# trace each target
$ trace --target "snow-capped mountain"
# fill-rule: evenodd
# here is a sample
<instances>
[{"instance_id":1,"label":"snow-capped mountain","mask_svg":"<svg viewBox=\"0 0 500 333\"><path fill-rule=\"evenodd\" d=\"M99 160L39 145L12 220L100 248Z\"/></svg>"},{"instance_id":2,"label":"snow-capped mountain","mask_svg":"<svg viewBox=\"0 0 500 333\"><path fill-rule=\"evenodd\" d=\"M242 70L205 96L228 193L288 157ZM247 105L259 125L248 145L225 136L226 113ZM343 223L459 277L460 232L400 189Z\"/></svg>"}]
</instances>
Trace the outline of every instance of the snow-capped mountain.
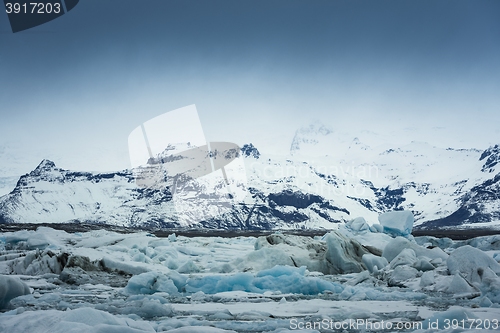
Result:
<instances>
[{"instance_id":1,"label":"snow-capped mountain","mask_svg":"<svg viewBox=\"0 0 500 333\"><path fill-rule=\"evenodd\" d=\"M1 198L0 207L2 214L0 218L3 222L24 223L22 222L33 223L69 222L73 221L136 226L135 220L140 219L141 212L153 202L157 202L164 211L168 211L169 194L168 189L162 193L158 191L145 189L137 187L133 176L130 171L107 173L74 172L57 168L53 161L43 160L36 169L20 178L14 190L9 194Z\"/></svg>"},{"instance_id":2,"label":"snow-capped mountain","mask_svg":"<svg viewBox=\"0 0 500 333\"><path fill-rule=\"evenodd\" d=\"M183 212L176 210L169 188L142 188L136 185L133 172L129 170L111 173L78 172L60 169L53 162L45 160L33 171L21 177L12 192L0 198L0 223L63 223L67 221L109 224L131 227L143 227L165 228L187 226L183 221L186 217L204 216L195 227L226 229L254 229L333 228L336 223L348 221L362 215L371 223L375 223L380 213L392 210L410 210L414 213L417 227L425 228L493 225L500 220L499 181L500 149L498 145L485 150L441 148L422 142L415 142L398 146L385 144L384 140L369 133L356 137L334 131L319 124L314 124L296 132L288 156L274 156L262 154L252 144L244 145L241 151L248 180L245 199L233 200L231 209L219 210L207 217L206 211L212 211L215 198L205 193L206 186L198 185L195 190L207 199L186 205Z\"/></svg>"},{"instance_id":3,"label":"snow-capped mountain","mask_svg":"<svg viewBox=\"0 0 500 333\"><path fill-rule=\"evenodd\" d=\"M500 174L497 170L497 165L500 161L500 147L496 145L484 151L481 155L479 159L481 163L481 174L476 179L476 184L462 195L456 202L458 205L458 209L448 216L424 223L421 227L428 228L435 228L439 226L461 226L459 225L491 226L492 222L496 222L500 221L500 202L499 198L500 192Z\"/></svg>"}]
</instances>

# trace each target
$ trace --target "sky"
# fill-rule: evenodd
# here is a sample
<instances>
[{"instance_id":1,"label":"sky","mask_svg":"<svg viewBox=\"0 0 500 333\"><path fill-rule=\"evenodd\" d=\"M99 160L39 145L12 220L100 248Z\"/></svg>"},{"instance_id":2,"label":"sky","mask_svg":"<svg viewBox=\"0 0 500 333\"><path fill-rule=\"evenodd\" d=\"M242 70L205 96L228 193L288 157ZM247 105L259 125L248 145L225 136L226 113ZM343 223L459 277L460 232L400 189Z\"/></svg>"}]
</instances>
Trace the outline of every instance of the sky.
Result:
<instances>
[{"instance_id":1,"label":"sky","mask_svg":"<svg viewBox=\"0 0 500 333\"><path fill-rule=\"evenodd\" d=\"M137 126L168 111L195 104L208 141L229 141L241 145L251 142L263 152L286 154L297 128L319 120L333 129L354 136L363 131L382 133L395 144L416 140L449 147L483 149L500 142L500 1L423 0L365 1L271 0L151 1L131 0L83 0L70 12L55 20L29 30L12 34L6 14L0 13L0 171L5 176L16 176L30 171L44 158L52 159L60 167L76 170L101 171L121 170L130 167L127 137Z\"/></svg>"}]
</instances>

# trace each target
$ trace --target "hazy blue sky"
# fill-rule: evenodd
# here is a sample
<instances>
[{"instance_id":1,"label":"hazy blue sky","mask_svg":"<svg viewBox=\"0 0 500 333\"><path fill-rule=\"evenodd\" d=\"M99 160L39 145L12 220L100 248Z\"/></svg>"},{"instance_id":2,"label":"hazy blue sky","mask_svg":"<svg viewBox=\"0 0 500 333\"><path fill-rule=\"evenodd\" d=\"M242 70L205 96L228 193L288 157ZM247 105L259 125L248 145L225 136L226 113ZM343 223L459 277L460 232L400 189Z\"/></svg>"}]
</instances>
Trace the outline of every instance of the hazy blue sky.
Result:
<instances>
[{"instance_id":1,"label":"hazy blue sky","mask_svg":"<svg viewBox=\"0 0 500 333\"><path fill-rule=\"evenodd\" d=\"M36 28L14 34L10 30L6 14L0 14L0 163L9 163L14 156L23 173L33 169L42 157L50 157L63 167L88 170L108 170L128 168L127 138L130 132L143 122L164 112L196 103L208 141L232 141L238 144L254 142L258 148L274 152L287 150L296 128L317 118L337 130L352 133L367 129L390 134L395 142L412 139L450 146L486 148L489 144L500 143L500 21L500 1L438 1L376 1L254 0L200 1L82 0L72 11L60 18Z\"/></svg>"}]
</instances>

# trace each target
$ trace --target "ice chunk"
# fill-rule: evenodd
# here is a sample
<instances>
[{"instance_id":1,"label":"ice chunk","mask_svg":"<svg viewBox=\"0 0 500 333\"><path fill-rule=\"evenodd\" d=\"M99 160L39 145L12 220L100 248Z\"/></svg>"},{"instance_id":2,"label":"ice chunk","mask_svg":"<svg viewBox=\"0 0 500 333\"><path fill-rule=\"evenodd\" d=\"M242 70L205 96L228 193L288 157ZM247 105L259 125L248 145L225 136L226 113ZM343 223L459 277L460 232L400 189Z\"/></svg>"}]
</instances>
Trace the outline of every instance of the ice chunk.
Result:
<instances>
[{"instance_id":1,"label":"ice chunk","mask_svg":"<svg viewBox=\"0 0 500 333\"><path fill-rule=\"evenodd\" d=\"M157 298L153 298L150 296L145 297L141 295L131 296L125 303L124 301L125 307L120 308L118 312L122 314L134 314L140 316L141 318L148 319L159 317L171 316L174 310L172 306L167 304L165 299Z\"/></svg>"},{"instance_id":2,"label":"ice chunk","mask_svg":"<svg viewBox=\"0 0 500 333\"><path fill-rule=\"evenodd\" d=\"M482 279L483 283L480 287L483 296L487 296L493 303L500 303L500 278L494 274L492 270L488 269L489 270L485 270Z\"/></svg>"},{"instance_id":3,"label":"ice chunk","mask_svg":"<svg viewBox=\"0 0 500 333\"><path fill-rule=\"evenodd\" d=\"M105 312L100 311L89 308L81 308L71 311L69 311L66 315L64 319L69 322L87 324L91 323L95 325L99 324L118 325L118 322L114 316Z\"/></svg>"},{"instance_id":4,"label":"ice chunk","mask_svg":"<svg viewBox=\"0 0 500 333\"><path fill-rule=\"evenodd\" d=\"M472 286L463 278L457 273L458 274L455 274L451 282L446 290L446 292L454 294L460 296L458 295L465 294L469 294L477 292L480 292L476 288Z\"/></svg>"},{"instance_id":5,"label":"ice chunk","mask_svg":"<svg viewBox=\"0 0 500 333\"><path fill-rule=\"evenodd\" d=\"M92 281L91 277L87 274L87 272L80 267L65 267L59 276L59 279L64 282L70 284L80 285L82 284L91 283Z\"/></svg>"},{"instance_id":6,"label":"ice chunk","mask_svg":"<svg viewBox=\"0 0 500 333\"><path fill-rule=\"evenodd\" d=\"M171 243L169 239L153 239L148 242L148 246L153 248L162 247L168 247L172 244Z\"/></svg>"},{"instance_id":7,"label":"ice chunk","mask_svg":"<svg viewBox=\"0 0 500 333\"><path fill-rule=\"evenodd\" d=\"M132 260L136 262L142 262L144 263L149 262L149 261L145 254L141 252L139 252L132 256Z\"/></svg>"},{"instance_id":8,"label":"ice chunk","mask_svg":"<svg viewBox=\"0 0 500 333\"><path fill-rule=\"evenodd\" d=\"M18 296L30 294L30 290L27 284L15 277L3 275L0 275L0 310L8 306L9 301Z\"/></svg>"},{"instance_id":9,"label":"ice chunk","mask_svg":"<svg viewBox=\"0 0 500 333\"><path fill-rule=\"evenodd\" d=\"M348 238L355 240L361 244L372 253L376 255L381 255L383 250L387 244L393 240L393 238L385 233L377 232L366 232L368 231L359 232L353 231L341 225L338 230Z\"/></svg>"},{"instance_id":10,"label":"ice chunk","mask_svg":"<svg viewBox=\"0 0 500 333\"><path fill-rule=\"evenodd\" d=\"M238 291L236 290L251 292L260 292L252 283L253 281L253 275L249 273L238 273L230 276L211 275L200 278L191 278L187 280L186 291L193 293L202 291L206 294L211 294L228 291Z\"/></svg>"},{"instance_id":11,"label":"ice chunk","mask_svg":"<svg viewBox=\"0 0 500 333\"><path fill-rule=\"evenodd\" d=\"M238 333L235 331L231 330L227 330L206 326L202 326L194 327L196 326L191 326L189 327L184 327L178 328L171 330L169 330L169 332L174 333Z\"/></svg>"},{"instance_id":12,"label":"ice chunk","mask_svg":"<svg viewBox=\"0 0 500 333\"><path fill-rule=\"evenodd\" d=\"M0 332L39 332L43 333L60 332L85 333L135 333L156 332L149 323L140 321L135 321L128 318L121 318L106 312L86 307L67 311L48 310L44 311L27 311L17 315L4 316L0 322Z\"/></svg>"},{"instance_id":13,"label":"ice chunk","mask_svg":"<svg viewBox=\"0 0 500 333\"><path fill-rule=\"evenodd\" d=\"M364 265L362 262L362 255L369 253L362 246L360 243L353 239L349 239L338 231L333 231L326 235L325 239L328 249L326 253L326 259L329 264L329 274L335 274L356 273L365 269Z\"/></svg>"},{"instance_id":14,"label":"ice chunk","mask_svg":"<svg viewBox=\"0 0 500 333\"><path fill-rule=\"evenodd\" d=\"M164 262L165 266L172 270L174 270L178 269L179 265L177 261L172 259L168 259L165 263Z\"/></svg>"},{"instance_id":15,"label":"ice chunk","mask_svg":"<svg viewBox=\"0 0 500 333\"><path fill-rule=\"evenodd\" d=\"M414 268L421 271L427 271L434 270L435 268L428 259L424 257L420 257L413 265Z\"/></svg>"},{"instance_id":16,"label":"ice chunk","mask_svg":"<svg viewBox=\"0 0 500 333\"><path fill-rule=\"evenodd\" d=\"M131 277L124 291L125 293L130 294L152 294L156 292L165 292L172 295L178 294L178 289L174 283L172 279L161 273L157 272L147 272Z\"/></svg>"},{"instance_id":17,"label":"ice chunk","mask_svg":"<svg viewBox=\"0 0 500 333\"><path fill-rule=\"evenodd\" d=\"M442 262L448 258L448 254L444 252L441 248L437 247L431 249L427 249L422 247L413 247L418 257L422 256L428 258L432 264Z\"/></svg>"},{"instance_id":18,"label":"ice chunk","mask_svg":"<svg viewBox=\"0 0 500 333\"><path fill-rule=\"evenodd\" d=\"M490 235L492 236L487 236L477 237L466 241L468 246L469 245L470 245L483 251L500 250L500 235Z\"/></svg>"},{"instance_id":19,"label":"ice chunk","mask_svg":"<svg viewBox=\"0 0 500 333\"><path fill-rule=\"evenodd\" d=\"M389 281L389 286L398 286L402 285L402 283L408 280L416 278L418 271L414 268L407 266L397 266L391 274L388 283Z\"/></svg>"},{"instance_id":20,"label":"ice chunk","mask_svg":"<svg viewBox=\"0 0 500 333\"><path fill-rule=\"evenodd\" d=\"M455 242L451 239L446 237L440 238L435 237L431 236L418 236L420 237L415 237L415 242L421 246L429 247L430 246L434 247L438 247L444 250L445 249L453 247L454 243Z\"/></svg>"},{"instance_id":21,"label":"ice chunk","mask_svg":"<svg viewBox=\"0 0 500 333\"><path fill-rule=\"evenodd\" d=\"M183 254L190 256L202 256L207 254L207 253L202 247L200 250L200 248L184 246L179 246L175 248L178 250L177 251Z\"/></svg>"},{"instance_id":22,"label":"ice chunk","mask_svg":"<svg viewBox=\"0 0 500 333\"><path fill-rule=\"evenodd\" d=\"M466 322L471 322L471 320L479 318L475 314L464 308L457 306L452 306L446 311L442 312L438 312L423 322L423 329L432 329L436 330L438 329L442 330L449 327L448 323L455 322L459 323L462 321Z\"/></svg>"},{"instance_id":23,"label":"ice chunk","mask_svg":"<svg viewBox=\"0 0 500 333\"><path fill-rule=\"evenodd\" d=\"M248 271L252 270L257 271L264 269L269 269L277 265L285 265L298 267L302 266L306 266L308 270L321 272L325 274L329 274L329 263L325 261L325 253L327 249L325 242L318 239L291 235L285 235L276 233L271 235L259 237L254 244L255 251L251 252L243 258L235 260L234 265L241 271Z\"/></svg>"},{"instance_id":24,"label":"ice chunk","mask_svg":"<svg viewBox=\"0 0 500 333\"><path fill-rule=\"evenodd\" d=\"M295 293L309 295L321 293L327 290L335 292L341 292L342 288L340 285L314 277L305 276L306 271L306 267L275 266L274 268L261 271L255 276L249 273L238 273L230 276L222 275L212 275L201 277L187 279L186 291L192 293L202 291L206 294L212 294L230 291L242 291L260 293L267 291L278 291L282 293Z\"/></svg>"},{"instance_id":25,"label":"ice chunk","mask_svg":"<svg viewBox=\"0 0 500 333\"><path fill-rule=\"evenodd\" d=\"M22 230L15 232L11 233L7 233L5 237L5 242L9 244L13 244L17 243L21 241L27 241L28 238L36 232L33 231Z\"/></svg>"},{"instance_id":26,"label":"ice chunk","mask_svg":"<svg viewBox=\"0 0 500 333\"><path fill-rule=\"evenodd\" d=\"M493 303L491 301L488 297L484 296L485 297L482 297L479 303L480 306L483 307L491 307Z\"/></svg>"},{"instance_id":27,"label":"ice chunk","mask_svg":"<svg viewBox=\"0 0 500 333\"><path fill-rule=\"evenodd\" d=\"M389 262L393 260L402 250L408 248L412 249L415 253L417 257L424 257L428 258L432 260L438 258L444 260L448 258L448 255L444 251L439 248L428 249L421 246L405 238L401 237L396 237L386 245L383 251L382 256L386 258Z\"/></svg>"},{"instance_id":28,"label":"ice chunk","mask_svg":"<svg viewBox=\"0 0 500 333\"><path fill-rule=\"evenodd\" d=\"M443 263L443 259L441 258L437 258L433 259L429 261L432 265L436 267L437 266L441 265Z\"/></svg>"},{"instance_id":29,"label":"ice chunk","mask_svg":"<svg viewBox=\"0 0 500 333\"><path fill-rule=\"evenodd\" d=\"M482 251L468 245L465 245L452 252L446 262L451 275L452 274L461 273L464 278L470 283L481 283L485 274L489 270L496 274L500 273L500 265L491 257Z\"/></svg>"},{"instance_id":30,"label":"ice chunk","mask_svg":"<svg viewBox=\"0 0 500 333\"><path fill-rule=\"evenodd\" d=\"M362 217L358 217L346 223L345 226L349 229L353 231L360 232L364 231L368 231L370 230L370 226L367 224L366 220Z\"/></svg>"},{"instance_id":31,"label":"ice chunk","mask_svg":"<svg viewBox=\"0 0 500 333\"><path fill-rule=\"evenodd\" d=\"M195 303L204 301L206 297L205 293L203 291L199 291L191 295L191 300L192 304L193 302Z\"/></svg>"},{"instance_id":32,"label":"ice chunk","mask_svg":"<svg viewBox=\"0 0 500 333\"><path fill-rule=\"evenodd\" d=\"M388 262L386 258L382 257L376 256L370 253L362 255L362 260L364 264L370 272L371 273L373 273L376 269L379 270L388 265Z\"/></svg>"},{"instance_id":33,"label":"ice chunk","mask_svg":"<svg viewBox=\"0 0 500 333\"><path fill-rule=\"evenodd\" d=\"M399 266L411 266L415 263L417 262L415 251L409 248L406 248L401 251L395 258L391 260L390 264L390 268L393 269Z\"/></svg>"},{"instance_id":34,"label":"ice chunk","mask_svg":"<svg viewBox=\"0 0 500 333\"><path fill-rule=\"evenodd\" d=\"M382 233L383 231L383 226L380 224L374 224L370 226L370 231L374 233Z\"/></svg>"},{"instance_id":35,"label":"ice chunk","mask_svg":"<svg viewBox=\"0 0 500 333\"><path fill-rule=\"evenodd\" d=\"M223 273L231 273L235 269L231 264L225 263L220 266L212 268L211 270L212 272Z\"/></svg>"},{"instance_id":36,"label":"ice chunk","mask_svg":"<svg viewBox=\"0 0 500 333\"><path fill-rule=\"evenodd\" d=\"M420 287L427 287L433 285L435 281L434 271L425 271L420 278Z\"/></svg>"},{"instance_id":37,"label":"ice chunk","mask_svg":"<svg viewBox=\"0 0 500 333\"><path fill-rule=\"evenodd\" d=\"M131 274L140 274L148 271L149 270L145 266L141 266L137 264L129 263L123 261L115 260L117 259L111 257L105 256L102 260L101 262L105 267L113 270L122 271Z\"/></svg>"},{"instance_id":38,"label":"ice chunk","mask_svg":"<svg viewBox=\"0 0 500 333\"><path fill-rule=\"evenodd\" d=\"M370 278L370 274L369 271L363 271L359 273L358 273L352 278L347 281L346 284L349 285L353 286L365 281Z\"/></svg>"},{"instance_id":39,"label":"ice chunk","mask_svg":"<svg viewBox=\"0 0 500 333\"><path fill-rule=\"evenodd\" d=\"M56 254L49 250L41 252L37 249L37 250L30 252L24 257L18 258L11 263L11 269L13 273L27 275L37 275L47 273L53 273L60 274L68 258L68 253L62 253Z\"/></svg>"},{"instance_id":40,"label":"ice chunk","mask_svg":"<svg viewBox=\"0 0 500 333\"><path fill-rule=\"evenodd\" d=\"M276 266L273 268L261 271L257 274L254 283L254 285L261 290L277 290L283 293L296 293L310 295L321 293L327 290L335 292L341 292L341 286L328 281L326 281L316 277L305 277L306 269L304 266L299 268L287 266Z\"/></svg>"},{"instance_id":41,"label":"ice chunk","mask_svg":"<svg viewBox=\"0 0 500 333\"><path fill-rule=\"evenodd\" d=\"M50 243L47 239L44 234L36 233L34 235L30 236L27 240L27 245L28 249L36 249L36 248L40 249L44 249L50 245Z\"/></svg>"},{"instance_id":42,"label":"ice chunk","mask_svg":"<svg viewBox=\"0 0 500 333\"><path fill-rule=\"evenodd\" d=\"M177 288L179 292L183 292L186 284L187 278L186 276L182 275L175 271L170 271L165 275L169 276L167 277L172 280L174 284Z\"/></svg>"},{"instance_id":43,"label":"ice chunk","mask_svg":"<svg viewBox=\"0 0 500 333\"><path fill-rule=\"evenodd\" d=\"M392 211L379 215L378 219L380 223L383 227L383 232L389 234L393 236L401 236L406 237L410 235L411 233L414 221L414 217L411 211Z\"/></svg>"},{"instance_id":44,"label":"ice chunk","mask_svg":"<svg viewBox=\"0 0 500 333\"><path fill-rule=\"evenodd\" d=\"M179 267L177 271L180 273L186 274L187 273L195 273L200 272L200 268L193 262L194 261L188 260L185 264L180 267Z\"/></svg>"},{"instance_id":45,"label":"ice chunk","mask_svg":"<svg viewBox=\"0 0 500 333\"><path fill-rule=\"evenodd\" d=\"M291 266L294 265L292 258L296 255L298 251L295 251L295 253L290 253L290 247L283 244L283 246L277 247L262 247L253 252L249 253L244 259L236 263L239 268L244 271L253 268L257 270L273 268L276 265L287 265Z\"/></svg>"}]
</instances>

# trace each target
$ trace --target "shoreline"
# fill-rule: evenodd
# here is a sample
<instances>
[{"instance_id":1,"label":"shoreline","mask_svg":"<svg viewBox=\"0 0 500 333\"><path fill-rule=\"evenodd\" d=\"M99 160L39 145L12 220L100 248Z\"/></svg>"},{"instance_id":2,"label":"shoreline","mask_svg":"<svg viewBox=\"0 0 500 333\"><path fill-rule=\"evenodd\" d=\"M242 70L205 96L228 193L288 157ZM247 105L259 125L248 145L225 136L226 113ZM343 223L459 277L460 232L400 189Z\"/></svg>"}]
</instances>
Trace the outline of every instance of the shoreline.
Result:
<instances>
[{"instance_id":1,"label":"shoreline","mask_svg":"<svg viewBox=\"0 0 500 333\"><path fill-rule=\"evenodd\" d=\"M103 229L120 233L148 232L158 237L167 237L174 233L179 236L192 237L221 237L225 238L244 237L252 237L266 236L278 232L289 235L307 236L311 237L318 236L322 236L332 230L323 229L309 230L292 229L284 230L229 230L207 229L165 229L161 230L155 229L141 229L129 228L111 225L99 224L65 223L41 223L39 224L27 223L21 224L0 224L0 232L12 232L22 230L35 230L39 227L47 227L72 233ZM453 230L448 229L434 230L423 230L419 229L411 231L414 237L425 236L431 236L439 238L449 237L453 240L465 240L477 237L500 234L500 230L477 228L479 229Z\"/></svg>"}]
</instances>

